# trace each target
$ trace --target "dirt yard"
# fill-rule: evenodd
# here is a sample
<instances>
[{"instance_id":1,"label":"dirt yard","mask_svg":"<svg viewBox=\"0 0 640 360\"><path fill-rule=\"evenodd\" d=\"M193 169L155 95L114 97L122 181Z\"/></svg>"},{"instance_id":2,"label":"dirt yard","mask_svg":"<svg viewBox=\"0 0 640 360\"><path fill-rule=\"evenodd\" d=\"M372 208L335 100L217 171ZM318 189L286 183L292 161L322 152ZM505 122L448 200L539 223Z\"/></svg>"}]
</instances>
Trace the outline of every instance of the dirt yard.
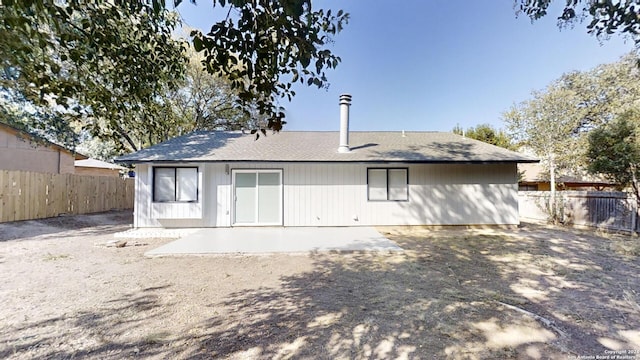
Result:
<instances>
[{"instance_id":1,"label":"dirt yard","mask_svg":"<svg viewBox=\"0 0 640 360\"><path fill-rule=\"evenodd\" d=\"M406 250L402 253L318 253L306 255L231 256L144 258L143 253L171 240L167 239L130 239L124 248L104 246L116 232L128 229L129 213L107 213L0 225L0 358L30 359L69 358L119 359L123 358L340 359L569 359L606 356L640 360L640 240L627 236L599 236L591 232L527 225L515 230L433 230L418 228L382 228L378 229Z\"/></svg>"}]
</instances>

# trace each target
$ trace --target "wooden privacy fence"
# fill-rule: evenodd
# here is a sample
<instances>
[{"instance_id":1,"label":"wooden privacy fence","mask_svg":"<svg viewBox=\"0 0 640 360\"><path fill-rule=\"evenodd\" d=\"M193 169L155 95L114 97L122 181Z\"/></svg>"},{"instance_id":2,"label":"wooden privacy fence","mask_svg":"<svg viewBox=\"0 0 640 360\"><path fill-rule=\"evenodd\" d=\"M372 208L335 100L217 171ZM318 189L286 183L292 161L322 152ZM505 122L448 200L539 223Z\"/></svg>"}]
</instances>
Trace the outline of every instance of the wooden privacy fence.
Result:
<instances>
[{"instance_id":1,"label":"wooden privacy fence","mask_svg":"<svg viewBox=\"0 0 640 360\"><path fill-rule=\"evenodd\" d=\"M640 228L640 222L637 205L634 197L622 192L570 191L558 191L556 202L560 221L566 224L593 227L617 231L633 231L638 232ZM550 191L520 191L519 196L519 212L521 220L532 220L545 221L550 219Z\"/></svg>"},{"instance_id":2,"label":"wooden privacy fence","mask_svg":"<svg viewBox=\"0 0 640 360\"><path fill-rule=\"evenodd\" d=\"M69 174L56 174L0 170L0 222L4 222L54 217L63 214L81 214L99 212L117 209L126 209L133 208L134 200L134 180L105 176L88 176Z\"/></svg>"}]
</instances>

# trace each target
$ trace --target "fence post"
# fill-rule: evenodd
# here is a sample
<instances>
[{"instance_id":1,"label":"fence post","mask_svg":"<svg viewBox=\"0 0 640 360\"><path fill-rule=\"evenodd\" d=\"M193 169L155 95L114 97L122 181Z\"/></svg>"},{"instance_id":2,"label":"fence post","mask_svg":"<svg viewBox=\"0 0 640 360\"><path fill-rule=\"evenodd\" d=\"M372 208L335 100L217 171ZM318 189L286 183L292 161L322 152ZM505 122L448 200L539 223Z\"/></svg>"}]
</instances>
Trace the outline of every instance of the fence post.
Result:
<instances>
[{"instance_id":1,"label":"fence post","mask_svg":"<svg viewBox=\"0 0 640 360\"><path fill-rule=\"evenodd\" d=\"M631 222L631 229L630 229L632 233L635 233L637 229L638 206L637 202L632 199L631 202L631 213L632 217Z\"/></svg>"}]
</instances>

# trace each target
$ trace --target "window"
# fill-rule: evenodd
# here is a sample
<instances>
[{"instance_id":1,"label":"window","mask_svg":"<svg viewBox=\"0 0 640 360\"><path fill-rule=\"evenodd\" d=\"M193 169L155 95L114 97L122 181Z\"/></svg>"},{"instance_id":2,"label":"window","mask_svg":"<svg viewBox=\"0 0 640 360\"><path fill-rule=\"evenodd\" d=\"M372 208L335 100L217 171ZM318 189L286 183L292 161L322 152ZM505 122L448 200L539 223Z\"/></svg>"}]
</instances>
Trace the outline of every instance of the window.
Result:
<instances>
[{"instance_id":1,"label":"window","mask_svg":"<svg viewBox=\"0 0 640 360\"><path fill-rule=\"evenodd\" d=\"M155 167L153 170L153 202L197 202L198 198L198 168L194 167Z\"/></svg>"},{"instance_id":2,"label":"window","mask_svg":"<svg viewBox=\"0 0 640 360\"><path fill-rule=\"evenodd\" d=\"M404 168L369 168L367 173L368 193L368 200L373 201L408 201L408 169Z\"/></svg>"},{"instance_id":3,"label":"window","mask_svg":"<svg viewBox=\"0 0 640 360\"><path fill-rule=\"evenodd\" d=\"M518 191L537 191L538 189L538 185L536 184L520 184L519 187Z\"/></svg>"}]
</instances>

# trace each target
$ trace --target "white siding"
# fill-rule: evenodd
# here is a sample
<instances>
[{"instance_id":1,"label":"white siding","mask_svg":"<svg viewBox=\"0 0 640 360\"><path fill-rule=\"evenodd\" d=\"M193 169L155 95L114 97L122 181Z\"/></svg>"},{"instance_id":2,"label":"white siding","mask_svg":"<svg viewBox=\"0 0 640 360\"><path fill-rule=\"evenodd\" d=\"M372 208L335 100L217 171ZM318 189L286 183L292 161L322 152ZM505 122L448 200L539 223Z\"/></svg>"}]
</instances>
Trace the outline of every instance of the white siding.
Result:
<instances>
[{"instance_id":1,"label":"white siding","mask_svg":"<svg viewBox=\"0 0 640 360\"><path fill-rule=\"evenodd\" d=\"M198 166L198 202L152 202L153 180L153 166L145 164L138 164L136 167L136 196L134 214L134 227L196 227L213 226L213 224L207 226L203 219L206 192L202 192L202 185L206 182L207 176L206 166L194 164L180 164L180 166ZM167 164L164 166L176 166L173 164Z\"/></svg>"},{"instance_id":2,"label":"white siding","mask_svg":"<svg viewBox=\"0 0 640 360\"><path fill-rule=\"evenodd\" d=\"M151 187L149 185L150 174L149 176L150 167L145 164L138 164L136 167L135 192L134 213L134 227L144 227L153 226L150 222Z\"/></svg>"},{"instance_id":3,"label":"white siding","mask_svg":"<svg viewBox=\"0 0 640 360\"><path fill-rule=\"evenodd\" d=\"M202 176L200 186L200 215L189 219L156 219L152 210L149 166L138 165L138 176L136 196L136 210L137 226L163 226L168 227L183 226L206 227L210 226L225 227L231 226L232 198L231 169L283 169L283 186L284 226L347 226L370 225L450 225L483 224L518 224L517 177L516 164L462 164L458 165L442 164L390 164L274 163L229 163L228 168L223 164L200 165ZM367 168L393 167L409 168L409 201L367 201L367 172ZM180 210L176 208L177 214L189 213L184 209Z\"/></svg>"},{"instance_id":4,"label":"white siding","mask_svg":"<svg viewBox=\"0 0 640 360\"><path fill-rule=\"evenodd\" d=\"M204 191L210 194L208 205L207 207L209 210L205 212L209 226L220 227L227 227L231 226L231 198L232 194L231 189L231 167L227 168L224 164L208 164L207 169L210 179L205 185Z\"/></svg>"},{"instance_id":5,"label":"white siding","mask_svg":"<svg viewBox=\"0 0 640 360\"><path fill-rule=\"evenodd\" d=\"M515 165L407 165L398 164L393 166L409 168L409 201L367 201L366 167L382 167L362 164L289 164L284 167L285 226L324 226L379 225L502 224L517 224L517 191Z\"/></svg>"},{"instance_id":6,"label":"white siding","mask_svg":"<svg viewBox=\"0 0 640 360\"><path fill-rule=\"evenodd\" d=\"M202 219L202 202L200 201L195 203L152 203L151 210L151 217L162 220L163 219Z\"/></svg>"}]
</instances>

